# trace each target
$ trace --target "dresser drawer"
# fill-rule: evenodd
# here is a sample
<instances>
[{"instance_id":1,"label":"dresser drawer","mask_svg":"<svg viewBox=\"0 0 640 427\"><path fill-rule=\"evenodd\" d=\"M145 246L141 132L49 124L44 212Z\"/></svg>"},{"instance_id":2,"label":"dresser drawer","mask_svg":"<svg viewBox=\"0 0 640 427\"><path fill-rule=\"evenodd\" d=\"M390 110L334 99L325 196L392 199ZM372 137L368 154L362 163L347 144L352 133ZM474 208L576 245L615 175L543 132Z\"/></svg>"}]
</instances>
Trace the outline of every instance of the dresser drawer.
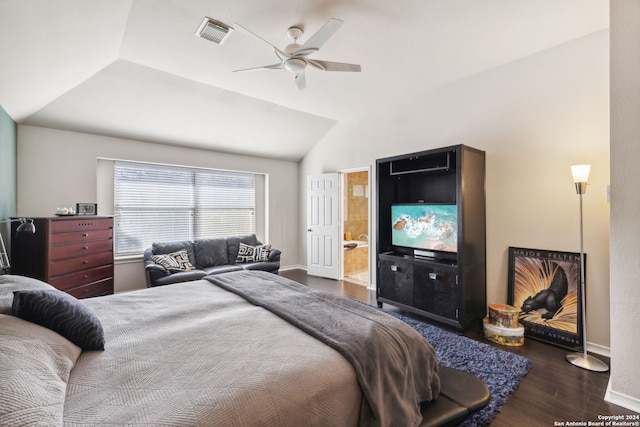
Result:
<instances>
[{"instance_id":1,"label":"dresser drawer","mask_svg":"<svg viewBox=\"0 0 640 427\"><path fill-rule=\"evenodd\" d=\"M113 268L112 264L107 266L81 271L78 272L54 277L48 282L53 286L60 290L66 290L93 282L113 277Z\"/></svg>"},{"instance_id":2,"label":"dresser drawer","mask_svg":"<svg viewBox=\"0 0 640 427\"><path fill-rule=\"evenodd\" d=\"M67 219L51 220L51 233L57 233L78 231L102 229L112 228L112 218L107 218L75 217L71 219Z\"/></svg>"},{"instance_id":3,"label":"dresser drawer","mask_svg":"<svg viewBox=\"0 0 640 427\"><path fill-rule=\"evenodd\" d=\"M52 261L81 256L89 255L107 251L112 251L112 239L106 240L91 241L85 242L52 246L50 250L50 258Z\"/></svg>"},{"instance_id":4,"label":"dresser drawer","mask_svg":"<svg viewBox=\"0 0 640 427\"><path fill-rule=\"evenodd\" d=\"M113 235L113 229L99 229L97 230L88 230L71 232L57 233L51 235L50 242L53 245L67 243L81 242L94 240L111 239Z\"/></svg>"},{"instance_id":5,"label":"dresser drawer","mask_svg":"<svg viewBox=\"0 0 640 427\"><path fill-rule=\"evenodd\" d=\"M51 261L49 264L49 274L50 280L59 275L65 274L107 265L112 265L113 261L113 252L104 252L98 254L74 258L58 261Z\"/></svg>"},{"instance_id":6,"label":"dresser drawer","mask_svg":"<svg viewBox=\"0 0 640 427\"><path fill-rule=\"evenodd\" d=\"M113 278L109 278L101 281L69 289L65 291L71 295L79 299L110 294L113 294Z\"/></svg>"}]
</instances>

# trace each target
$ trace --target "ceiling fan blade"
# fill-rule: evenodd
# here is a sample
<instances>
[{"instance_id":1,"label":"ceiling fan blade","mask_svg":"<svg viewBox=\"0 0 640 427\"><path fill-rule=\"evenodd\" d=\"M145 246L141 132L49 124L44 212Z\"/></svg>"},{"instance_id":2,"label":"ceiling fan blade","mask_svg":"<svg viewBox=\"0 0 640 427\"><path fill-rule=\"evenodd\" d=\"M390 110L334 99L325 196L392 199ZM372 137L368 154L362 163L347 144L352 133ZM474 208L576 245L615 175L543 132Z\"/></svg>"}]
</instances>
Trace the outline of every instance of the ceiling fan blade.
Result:
<instances>
[{"instance_id":1,"label":"ceiling fan blade","mask_svg":"<svg viewBox=\"0 0 640 427\"><path fill-rule=\"evenodd\" d=\"M275 52L279 59L287 58L291 57L271 43L254 33L250 30L237 23L234 22L234 28L242 31L248 34L249 34L265 43L271 47Z\"/></svg>"},{"instance_id":2,"label":"ceiling fan blade","mask_svg":"<svg viewBox=\"0 0 640 427\"><path fill-rule=\"evenodd\" d=\"M357 64L342 63L329 61L307 59L307 63L316 68L321 69L325 71L336 71L357 72L361 72L361 66Z\"/></svg>"},{"instance_id":3,"label":"ceiling fan blade","mask_svg":"<svg viewBox=\"0 0 640 427\"><path fill-rule=\"evenodd\" d=\"M320 49L328 40L340 27L343 23L343 21L333 18L326 23L298 49L291 56L306 56Z\"/></svg>"},{"instance_id":4,"label":"ceiling fan blade","mask_svg":"<svg viewBox=\"0 0 640 427\"><path fill-rule=\"evenodd\" d=\"M253 71L267 69L281 69L285 68L283 63L278 63L276 64L270 65L257 67L249 68L245 69L233 70L233 72L238 72Z\"/></svg>"},{"instance_id":5,"label":"ceiling fan blade","mask_svg":"<svg viewBox=\"0 0 640 427\"><path fill-rule=\"evenodd\" d=\"M304 70L303 70L295 76L295 82L297 87L299 91L304 90L306 87L306 79Z\"/></svg>"}]
</instances>

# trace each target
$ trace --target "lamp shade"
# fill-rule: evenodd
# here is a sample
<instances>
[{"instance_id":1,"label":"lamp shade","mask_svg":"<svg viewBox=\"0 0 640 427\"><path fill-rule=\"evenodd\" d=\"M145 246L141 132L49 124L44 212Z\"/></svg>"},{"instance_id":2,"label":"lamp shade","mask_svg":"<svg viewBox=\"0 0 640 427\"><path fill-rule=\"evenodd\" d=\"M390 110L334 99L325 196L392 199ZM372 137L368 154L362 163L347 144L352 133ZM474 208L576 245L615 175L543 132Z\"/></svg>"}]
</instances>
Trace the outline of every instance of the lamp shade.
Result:
<instances>
[{"instance_id":1,"label":"lamp shade","mask_svg":"<svg viewBox=\"0 0 640 427\"><path fill-rule=\"evenodd\" d=\"M574 165L571 166L574 183L587 183L590 171L590 165Z\"/></svg>"},{"instance_id":2,"label":"lamp shade","mask_svg":"<svg viewBox=\"0 0 640 427\"><path fill-rule=\"evenodd\" d=\"M34 225L33 219L27 219L19 225L16 230L17 233L36 233L35 223Z\"/></svg>"}]
</instances>

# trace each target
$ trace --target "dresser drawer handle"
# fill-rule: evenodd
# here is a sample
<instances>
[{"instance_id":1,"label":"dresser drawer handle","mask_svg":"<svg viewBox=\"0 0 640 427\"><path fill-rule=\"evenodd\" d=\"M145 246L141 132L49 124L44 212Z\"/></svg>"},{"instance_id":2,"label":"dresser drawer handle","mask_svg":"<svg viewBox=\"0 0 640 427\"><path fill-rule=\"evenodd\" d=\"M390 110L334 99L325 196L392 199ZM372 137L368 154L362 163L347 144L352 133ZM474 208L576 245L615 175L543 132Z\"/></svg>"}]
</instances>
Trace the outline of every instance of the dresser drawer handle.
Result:
<instances>
[{"instance_id":1,"label":"dresser drawer handle","mask_svg":"<svg viewBox=\"0 0 640 427\"><path fill-rule=\"evenodd\" d=\"M86 279L88 278L88 275L84 275L83 278Z\"/></svg>"},{"instance_id":2,"label":"dresser drawer handle","mask_svg":"<svg viewBox=\"0 0 640 427\"><path fill-rule=\"evenodd\" d=\"M90 235L87 233L83 233L82 235L83 237L87 237Z\"/></svg>"},{"instance_id":3,"label":"dresser drawer handle","mask_svg":"<svg viewBox=\"0 0 640 427\"><path fill-rule=\"evenodd\" d=\"M88 264L89 261L87 260L85 260L81 263L84 264Z\"/></svg>"},{"instance_id":4,"label":"dresser drawer handle","mask_svg":"<svg viewBox=\"0 0 640 427\"><path fill-rule=\"evenodd\" d=\"M87 250L90 248L87 246L85 246L81 249Z\"/></svg>"}]
</instances>

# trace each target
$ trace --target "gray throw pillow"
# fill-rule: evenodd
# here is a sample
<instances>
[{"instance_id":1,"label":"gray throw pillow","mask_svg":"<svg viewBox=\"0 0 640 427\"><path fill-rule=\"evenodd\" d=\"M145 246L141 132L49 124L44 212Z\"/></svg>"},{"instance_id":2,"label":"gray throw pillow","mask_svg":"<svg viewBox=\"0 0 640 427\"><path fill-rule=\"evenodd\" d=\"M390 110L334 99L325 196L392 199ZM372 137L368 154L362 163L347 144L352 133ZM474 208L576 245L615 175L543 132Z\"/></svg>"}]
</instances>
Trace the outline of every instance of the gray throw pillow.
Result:
<instances>
[{"instance_id":1,"label":"gray throw pillow","mask_svg":"<svg viewBox=\"0 0 640 427\"><path fill-rule=\"evenodd\" d=\"M85 305L81 301L70 295L56 289L50 290L35 290L15 291L12 309L13 315L27 321L41 325L56 332L84 350L104 350L105 341L103 328L97 316Z\"/></svg>"}]
</instances>

